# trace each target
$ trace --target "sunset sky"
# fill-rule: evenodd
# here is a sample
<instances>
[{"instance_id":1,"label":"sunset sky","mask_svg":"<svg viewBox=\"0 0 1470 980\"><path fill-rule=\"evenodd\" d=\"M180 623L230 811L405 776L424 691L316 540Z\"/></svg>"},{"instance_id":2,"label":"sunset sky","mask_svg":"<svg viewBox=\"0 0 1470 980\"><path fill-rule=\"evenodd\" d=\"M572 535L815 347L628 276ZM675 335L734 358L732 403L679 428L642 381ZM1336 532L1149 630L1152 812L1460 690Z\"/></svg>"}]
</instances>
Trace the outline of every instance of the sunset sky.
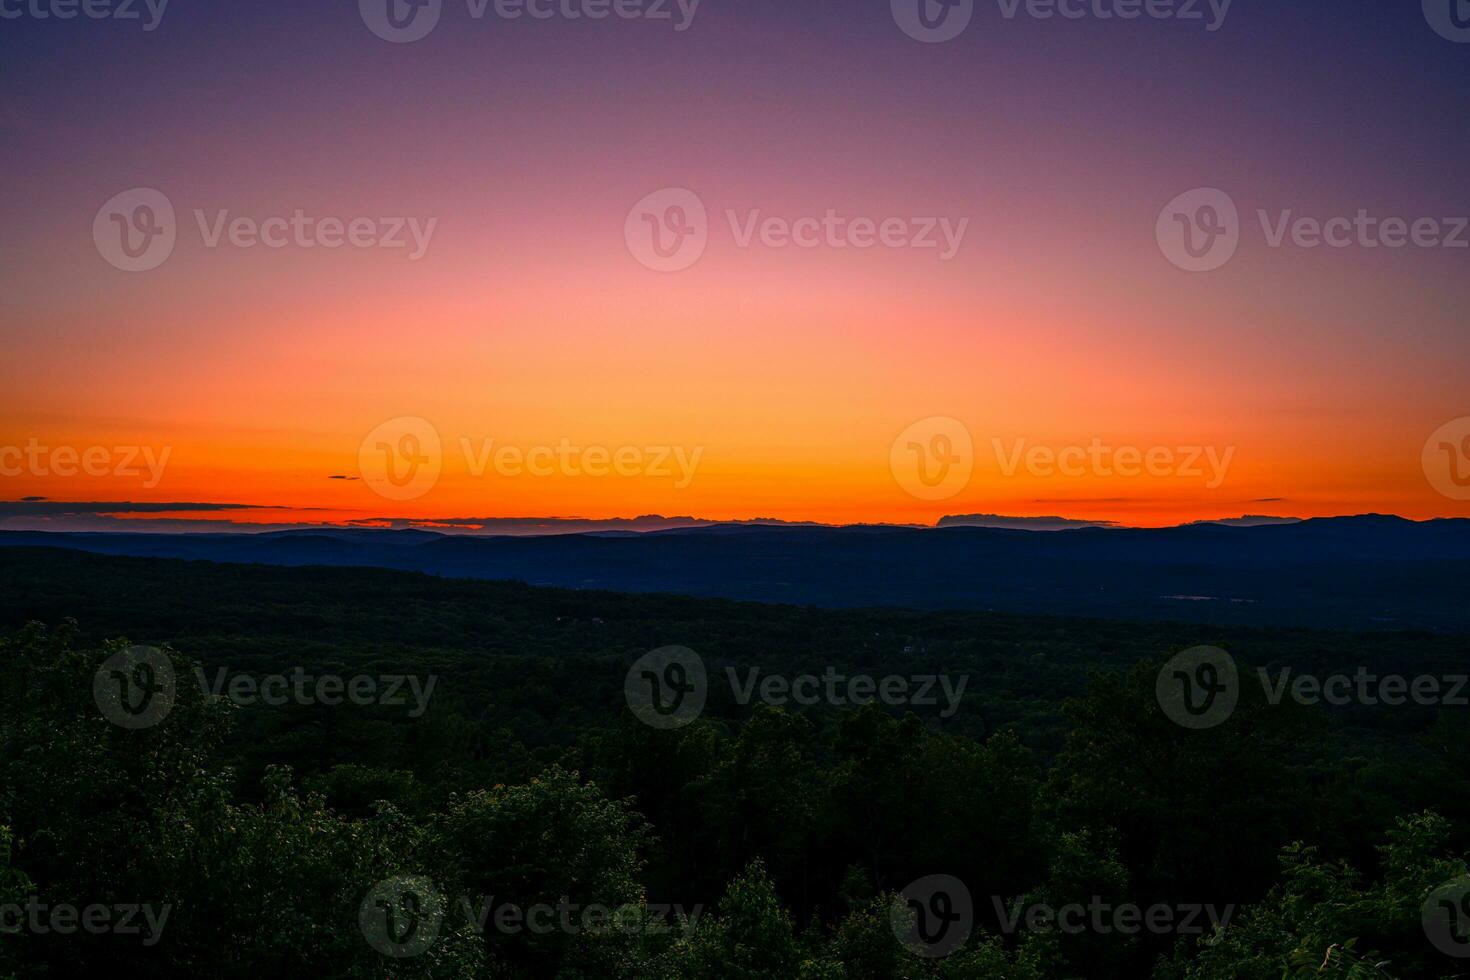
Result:
<instances>
[{"instance_id":1,"label":"sunset sky","mask_svg":"<svg viewBox=\"0 0 1470 980\"><path fill-rule=\"evenodd\" d=\"M977 3L970 28L947 43L919 43L900 30L887 0L703 0L685 31L673 20L473 17L464 0L446 0L434 32L409 44L377 38L353 1L291 6L173 0L151 32L133 20L0 19L0 134L7 174L0 200L0 447L42 447L45 467L24 463L0 474L0 500L247 503L232 521L639 515L931 523L946 514L1053 515L1151 525L1252 514L1470 516L1470 503L1436 491L1420 458L1433 432L1470 412L1470 247L1273 246L1258 216L1436 219L1447 232L1470 210L1470 46L1437 35L1418 3L1375 0L1238 1L1214 32L1197 20L1006 17L996 0ZM194 212L227 217L404 218L433 231L418 259L409 248L212 247ZM742 245L730 219L820 217L968 222L952 259L941 248ZM1162 208L1193 188L1220 188L1239 207L1239 251L1219 269L1190 273L1173 264L1155 235ZM130 188L156 188L176 209L176 247L157 269L129 273L109 264L92 232L104 203ZM665 188L688 189L707 208L705 253L682 272L648 269L624 233L637 202ZM928 419L956 419L972 439L968 479L940 500L911 492L891 462L901 432L941 433ZM441 442L433 485L400 500L374 491L369 434L392 419L424 419ZM1007 468L1010 453L1095 446L1200 457L1201 475ZM477 468L477 453L576 446L579 467L538 475ZM667 448L667 473L586 474L587 446L647 463ZM56 475L57 448L107 448L107 473ZM139 447L136 476L117 472L124 447ZM142 448L167 461L152 480Z\"/></svg>"}]
</instances>

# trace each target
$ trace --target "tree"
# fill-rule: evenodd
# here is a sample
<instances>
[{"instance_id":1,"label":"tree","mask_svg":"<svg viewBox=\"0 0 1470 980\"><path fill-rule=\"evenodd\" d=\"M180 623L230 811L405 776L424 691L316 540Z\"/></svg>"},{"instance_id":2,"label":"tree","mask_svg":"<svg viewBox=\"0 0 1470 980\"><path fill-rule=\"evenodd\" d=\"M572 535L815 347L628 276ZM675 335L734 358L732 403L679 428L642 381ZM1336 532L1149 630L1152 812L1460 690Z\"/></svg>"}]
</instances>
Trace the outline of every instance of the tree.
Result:
<instances>
[{"instance_id":1,"label":"tree","mask_svg":"<svg viewBox=\"0 0 1470 980\"><path fill-rule=\"evenodd\" d=\"M1231 926L1200 946L1197 957L1190 958L1186 949L1178 952L1169 974L1189 980L1278 980L1284 976L1391 977L1450 977L1463 973L1457 962L1437 952L1424 936L1423 903L1437 889L1466 875L1466 862L1448 857L1442 848L1450 830L1446 821L1431 812L1399 819L1381 848L1382 876L1376 883L1362 884L1358 872L1342 863L1321 861L1315 848L1296 843L1284 848L1281 857L1283 880L1261 903L1242 912Z\"/></svg>"},{"instance_id":2,"label":"tree","mask_svg":"<svg viewBox=\"0 0 1470 980\"><path fill-rule=\"evenodd\" d=\"M800 975L801 956L790 917L782 907L762 862L757 860L730 883L714 914L701 919L692 937L676 944L658 963L659 976L667 980L787 980Z\"/></svg>"},{"instance_id":3,"label":"tree","mask_svg":"<svg viewBox=\"0 0 1470 980\"><path fill-rule=\"evenodd\" d=\"M449 884L457 901L468 902L474 918L489 912L483 926L487 956L509 975L575 977L625 976L651 937L652 925L644 911L640 851L650 844L649 830L627 801L608 801L596 787L557 767L526 784L478 791L452 799L436 830L438 860L432 876ZM539 907L539 923L553 923L547 932L534 923L501 925L494 912L499 907L511 907L524 916Z\"/></svg>"}]
</instances>

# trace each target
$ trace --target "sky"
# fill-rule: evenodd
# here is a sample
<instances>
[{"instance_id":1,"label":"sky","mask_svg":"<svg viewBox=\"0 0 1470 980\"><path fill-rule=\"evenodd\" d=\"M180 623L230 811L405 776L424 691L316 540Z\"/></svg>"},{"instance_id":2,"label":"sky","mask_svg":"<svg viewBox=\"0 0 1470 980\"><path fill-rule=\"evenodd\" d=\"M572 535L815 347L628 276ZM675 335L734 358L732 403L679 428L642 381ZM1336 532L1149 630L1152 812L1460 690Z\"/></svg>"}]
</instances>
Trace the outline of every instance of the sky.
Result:
<instances>
[{"instance_id":1,"label":"sky","mask_svg":"<svg viewBox=\"0 0 1470 980\"><path fill-rule=\"evenodd\" d=\"M1470 516L1470 28L1458 29L1452 1L1061 0L1061 5L990 0L952 9L921 0L530 0L439 2L415 11L400 0L277 4L90 1L111 16L59 18L67 0L0 0L0 344L0 501L119 502L117 520L284 524L398 519L434 523L537 517L624 518L654 514L730 519L933 524L946 515L984 514L1157 525L1248 515ZM0 513L0 526L72 526L65 513Z\"/></svg>"}]
</instances>

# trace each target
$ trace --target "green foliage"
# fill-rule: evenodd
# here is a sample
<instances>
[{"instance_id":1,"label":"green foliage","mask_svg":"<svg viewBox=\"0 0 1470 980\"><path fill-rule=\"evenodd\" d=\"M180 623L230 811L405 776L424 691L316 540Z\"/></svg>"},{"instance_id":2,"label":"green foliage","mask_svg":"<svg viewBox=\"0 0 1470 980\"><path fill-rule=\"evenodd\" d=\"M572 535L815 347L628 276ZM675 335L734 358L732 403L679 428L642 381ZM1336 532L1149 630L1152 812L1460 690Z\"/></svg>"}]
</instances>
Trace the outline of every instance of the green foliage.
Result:
<instances>
[{"instance_id":1,"label":"green foliage","mask_svg":"<svg viewBox=\"0 0 1470 980\"><path fill-rule=\"evenodd\" d=\"M640 850L648 845L648 834L641 818L627 804L606 800L596 787L580 782L576 775L554 768L525 785L496 787L452 799L436 830L436 851L444 857L436 869L435 879L452 883L459 895L482 897L524 909L570 902L580 906L599 905L613 912L643 906ZM596 977L624 975L638 953L635 936L614 927L597 933L582 928L577 916L578 931L538 934L529 930L503 935L486 929L487 956L510 976Z\"/></svg>"},{"instance_id":2,"label":"green foliage","mask_svg":"<svg viewBox=\"0 0 1470 980\"><path fill-rule=\"evenodd\" d=\"M1251 684L1231 720L1212 731L1186 731L1164 717L1153 694L1156 669L1173 652L1209 639L1256 663L1325 671L1371 662L1384 672L1464 670L1463 638L1245 630L1204 638L1196 628L945 613L829 611L662 597L575 593L361 570L269 569L12 552L0 566L0 903L151 903L168 911L159 942L105 932L0 934L0 980L118 971L164 977L414 977L879 980L1132 980L1280 980L1287 976L1452 977L1458 967L1426 941L1420 909L1431 891L1466 873L1470 788L1464 713L1269 706ZM638 724L623 706L622 678L637 655L672 641L697 648L715 678L729 665L787 673L947 673L972 679L955 715L879 707L741 706L716 682L702 719L670 732ZM432 673L440 684L421 718L386 706L233 706L200 690L195 669L266 674L300 668L311 674ZM994 909L1092 902L1238 905L1226 927L1204 937L1007 931ZM156 726L129 731L101 717L91 686L101 664L129 644L120 635L162 646L180 681L172 711ZM960 878L971 890L976 927L962 948L938 960L917 956L894 936L894 894L916 879L940 872ZM408 876L428 881L446 902L436 940L420 956L392 959L368 943L359 914L377 887ZM504 928L494 909L604 909L622 928ZM85 612L89 627L26 625L35 612Z\"/></svg>"},{"instance_id":3,"label":"green foliage","mask_svg":"<svg viewBox=\"0 0 1470 980\"><path fill-rule=\"evenodd\" d=\"M779 980L799 975L801 957L791 920L761 862L757 861L731 882L714 915L702 919L691 938L676 945L665 957L665 977L680 980Z\"/></svg>"},{"instance_id":4,"label":"green foliage","mask_svg":"<svg viewBox=\"0 0 1470 980\"><path fill-rule=\"evenodd\" d=\"M1229 928L1205 944L1180 975L1188 980L1278 980L1283 962L1289 966L1286 976L1376 977L1448 977L1460 975L1427 941L1422 926L1422 903L1434 889L1465 874L1465 864L1444 854L1449 824L1436 814L1425 813L1399 819L1381 849L1382 876L1365 885L1359 873L1343 863L1322 861L1316 849L1296 843L1282 851L1282 882L1260 903L1245 910Z\"/></svg>"},{"instance_id":5,"label":"green foliage","mask_svg":"<svg viewBox=\"0 0 1470 980\"><path fill-rule=\"evenodd\" d=\"M10 827L0 823L0 906L21 903L34 891L34 885L24 873L11 867L11 854L13 835ZM0 976L0 980L14 980L17 970L24 960L20 945L24 938L19 934L0 932Z\"/></svg>"}]
</instances>

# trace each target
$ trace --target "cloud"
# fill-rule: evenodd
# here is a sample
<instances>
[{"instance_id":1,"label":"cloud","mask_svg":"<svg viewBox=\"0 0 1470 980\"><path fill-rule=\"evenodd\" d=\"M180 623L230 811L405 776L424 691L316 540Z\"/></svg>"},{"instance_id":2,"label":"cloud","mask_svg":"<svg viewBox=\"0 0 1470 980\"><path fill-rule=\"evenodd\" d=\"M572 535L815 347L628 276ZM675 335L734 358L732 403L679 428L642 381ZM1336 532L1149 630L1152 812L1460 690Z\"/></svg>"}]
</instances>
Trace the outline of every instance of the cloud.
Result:
<instances>
[{"instance_id":1,"label":"cloud","mask_svg":"<svg viewBox=\"0 0 1470 980\"><path fill-rule=\"evenodd\" d=\"M680 516L642 515L631 518L588 518L572 516L525 517L457 517L430 519L383 516L363 519L289 520L264 522L234 520L231 515L247 511L277 511L333 513L327 508L296 508L233 503L174 502L167 503L117 502L63 502L41 498L0 502L0 529L26 531L116 531L169 533L196 532L254 532L348 528L420 529L462 534L518 536L587 533L633 533L726 525L767 526L824 526L813 522L794 523L771 519L727 521Z\"/></svg>"},{"instance_id":2,"label":"cloud","mask_svg":"<svg viewBox=\"0 0 1470 980\"><path fill-rule=\"evenodd\" d=\"M943 517L937 522L936 527L962 526L1042 531L1048 531L1083 528L1121 527L1115 521L1082 520L1057 517L1012 517L988 514L950 515Z\"/></svg>"},{"instance_id":3,"label":"cloud","mask_svg":"<svg viewBox=\"0 0 1470 980\"><path fill-rule=\"evenodd\" d=\"M593 518L567 516L410 518L398 516L343 519L328 508L297 508L234 503L168 502L69 502L30 497L12 501L0 501L0 531L34 531L186 533L190 532L243 533L345 529L425 530L454 535L485 536L529 536L579 534L634 534L685 529L751 527L834 527L817 522L794 522L771 518L729 520L648 514L631 517ZM1010 516L991 514L963 514L942 516L933 527L974 527L1048 532L1073 529L1128 527L1120 521L1075 519L1056 516ZM1243 527L1299 523L1299 518L1245 514L1239 517L1197 521L1181 526L1218 525ZM271 512L291 512L292 518L274 520L238 519L242 512ZM866 527L923 528L920 524L882 524ZM320 512L323 519L301 519L307 514Z\"/></svg>"},{"instance_id":4,"label":"cloud","mask_svg":"<svg viewBox=\"0 0 1470 980\"><path fill-rule=\"evenodd\" d=\"M145 531L158 533L188 531L251 531L277 529L294 525L267 525L216 518L179 516L162 517L153 515L230 514L245 511L273 511L287 508L236 503L101 501L78 502L56 501L41 497L28 497L13 501L0 501L0 531Z\"/></svg>"},{"instance_id":5,"label":"cloud","mask_svg":"<svg viewBox=\"0 0 1470 980\"><path fill-rule=\"evenodd\" d=\"M667 517L655 514L626 518L588 518L569 516L529 517L458 517L431 519L416 519L396 517L378 517L348 522L353 526L399 529L424 529L453 532L513 536L615 532L636 533L729 525L753 526L812 527L826 526L815 522L790 522L767 518L727 521L681 516Z\"/></svg>"},{"instance_id":6,"label":"cloud","mask_svg":"<svg viewBox=\"0 0 1470 980\"><path fill-rule=\"evenodd\" d=\"M1301 523L1301 519L1293 517L1281 517L1257 515L1244 515L1238 518L1228 518L1209 520L1201 520L1193 522L1188 526L1209 525L1221 525L1246 527L1255 526L1290 524Z\"/></svg>"},{"instance_id":7,"label":"cloud","mask_svg":"<svg viewBox=\"0 0 1470 980\"><path fill-rule=\"evenodd\" d=\"M16 501L0 501L0 518L19 516L65 516L110 515L126 513L153 513L198 512L257 509L256 505L225 503L195 503L175 502L159 503L121 502L76 502L52 501L42 497L26 497Z\"/></svg>"}]
</instances>

